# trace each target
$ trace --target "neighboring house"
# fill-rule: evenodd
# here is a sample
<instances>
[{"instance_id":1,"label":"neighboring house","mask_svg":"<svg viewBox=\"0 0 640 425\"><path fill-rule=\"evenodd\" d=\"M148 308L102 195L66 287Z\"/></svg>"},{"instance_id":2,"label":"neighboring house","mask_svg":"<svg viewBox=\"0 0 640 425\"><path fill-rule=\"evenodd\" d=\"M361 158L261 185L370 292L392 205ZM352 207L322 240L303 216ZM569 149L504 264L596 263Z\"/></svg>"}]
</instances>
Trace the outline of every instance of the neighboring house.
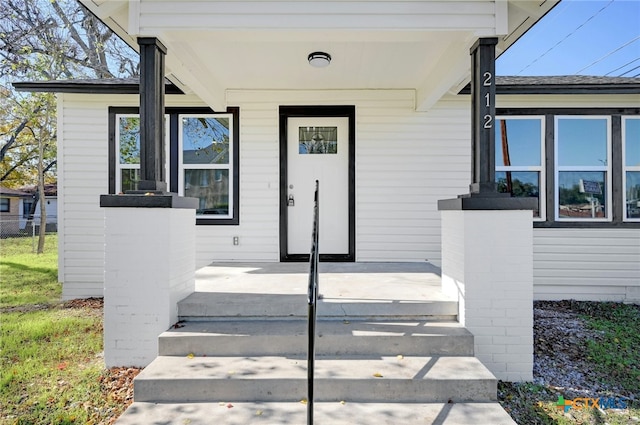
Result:
<instances>
[{"instance_id":1,"label":"neighboring house","mask_svg":"<svg viewBox=\"0 0 640 425\"><path fill-rule=\"evenodd\" d=\"M39 227L41 213L40 204L38 197L38 186L27 186L19 189L31 196L24 198L22 204L22 210L20 222L20 228L23 229L32 222ZM45 184L45 205L46 213L47 231L57 231L57 212L58 208L57 197L57 183Z\"/></svg>"},{"instance_id":2,"label":"neighboring house","mask_svg":"<svg viewBox=\"0 0 640 425\"><path fill-rule=\"evenodd\" d=\"M18 236L22 227L20 227L21 220L23 213L23 201L30 198L30 194L23 191L7 188L3 186L0 186L0 236L4 238L5 237Z\"/></svg>"}]
</instances>

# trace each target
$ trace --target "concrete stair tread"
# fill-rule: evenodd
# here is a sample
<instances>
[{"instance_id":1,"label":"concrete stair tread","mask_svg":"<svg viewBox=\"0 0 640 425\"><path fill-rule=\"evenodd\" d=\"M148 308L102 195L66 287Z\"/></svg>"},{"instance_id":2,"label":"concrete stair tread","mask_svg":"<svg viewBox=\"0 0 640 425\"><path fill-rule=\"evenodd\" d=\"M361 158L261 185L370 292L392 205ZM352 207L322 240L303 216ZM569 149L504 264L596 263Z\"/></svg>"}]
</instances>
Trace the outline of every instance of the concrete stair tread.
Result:
<instances>
[{"instance_id":1,"label":"concrete stair tread","mask_svg":"<svg viewBox=\"0 0 640 425\"><path fill-rule=\"evenodd\" d=\"M470 332L456 321L444 321L440 322L409 320L353 320L349 321L319 320L316 329L319 337L344 335L361 336L470 336ZM185 322L163 333L160 337L178 337L188 335L234 336L293 335L307 335L307 320L276 320L272 321L256 320L250 321L239 321Z\"/></svg>"},{"instance_id":2,"label":"concrete stair tread","mask_svg":"<svg viewBox=\"0 0 640 425\"><path fill-rule=\"evenodd\" d=\"M434 356L428 357L406 356L398 352L398 356L365 357L357 356L334 358L323 356L316 356L315 367L315 380L365 379L374 380L386 379L439 380L495 380L494 376L477 358L468 356ZM307 359L301 356L197 357L159 356L137 376L136 381L151 380L173 380L177 377L182 380L222 379L227 380L284 380L307 379ZM383 375L378 378L375 374Z\"/></svg>"},{"instance_id":3,"label":"concrete stair tread","mask_svg":"<svg viewBox=\"0 0 640 425\"><path fill-rule=\"evenodd\" d=\"M517 425L498 403L361 403L345 401L345 403L333 402L314 402L314 423L318 425L388 425L409 424L442 425ZM208 425L218 423L227 425L274 424L306 424L306 404L298 402L253 402L239 403L222 400L218 402L208 403L170 403L164 404L136 402L118 419L117 425L187 424L194 425Z\"/></svg>"},{"instance_id":4,"label":"concrete stair tread","mask_svg":"<svg viewBox=\"0 0 640 425\"><path fill-rule=\"evenodd\" d=\"M473 335L457 322L404 321L394 320L373 321L369 320L356 320L348 321L322 320L317 323L316 353L320 355L395 355L401 353L407 355L473 355ZM159 355L179 356L191 353L210 356L289 355L307 355L307 320L265 321L242 321L184 322L180 327L166 331L159 337Z\"/></svg>"},{"instance_id":5,"label":"concrete stair tread","mask_svg":"<svg viewBox=\"0 0 640 425\"><path fill-rule=\"evenodd\" d=\"M307 316L307 296L306 287L298 294L293 293L279 294L224 292L195 292L178 303L179 317L183 320L239 320L244 318L250 320L270 320L288 318L303 318ZM457 317L458 309L457 300L417 300L413 299L399 300L392 298L362 300L340 297L335 298L325 297L318 301L317 312L319 318L374 318L381 317L414 318L434 320L446 320Z\"/></svg>"}]
</instances>

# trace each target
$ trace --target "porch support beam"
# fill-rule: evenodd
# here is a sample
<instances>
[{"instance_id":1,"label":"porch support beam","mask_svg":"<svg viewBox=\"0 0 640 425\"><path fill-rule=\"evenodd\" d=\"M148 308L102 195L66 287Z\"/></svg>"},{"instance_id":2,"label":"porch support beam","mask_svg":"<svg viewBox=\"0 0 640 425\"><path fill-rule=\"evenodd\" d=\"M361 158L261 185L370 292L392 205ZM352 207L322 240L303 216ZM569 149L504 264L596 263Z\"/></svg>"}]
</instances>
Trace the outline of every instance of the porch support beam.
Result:
<instances>
[{"instance_id":1,"label":"porch support beam","mask_svg":"<svg viewBox=\"0 0 640 425\"><path fill-rule=\"evenodd\" d=\"M141 177L137 190L148 192L166 192L164 141L165 85L164 83L166 47L155 37L141 37L137 39L140 47L141 74L140 79L140 169Z\"/></svg>"}]
</instances>

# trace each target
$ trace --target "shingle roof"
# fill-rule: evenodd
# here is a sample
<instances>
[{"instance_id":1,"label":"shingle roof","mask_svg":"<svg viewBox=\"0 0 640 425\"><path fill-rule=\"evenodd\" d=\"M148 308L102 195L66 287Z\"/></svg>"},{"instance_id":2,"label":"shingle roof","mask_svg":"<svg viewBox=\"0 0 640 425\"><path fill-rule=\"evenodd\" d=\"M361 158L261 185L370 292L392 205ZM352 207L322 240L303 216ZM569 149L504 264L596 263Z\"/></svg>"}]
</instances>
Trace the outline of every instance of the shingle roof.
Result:
<instances>
[{"instance_id":1,"label":"shingle roof","mask_svg":"<svg viewBox=\"0 0 640 425\"><path fill-rule=\"evenodd\" d=\"M570 76L496 76L496 90L497 94L617 94L629 94L640 93L640 78L569 75ZM470 85L468 85L460 91L460 94L470 94Z\"/></svg>"},{"instance_id":2,"label":"shingle roof","mask_svg":"<svg viewBox=\"0 0 640 425\"><path fill-rule=\"evenodd\" d=\"M29 197L32 196L28 193L18 190L9 188L2 186L0 186L0 195L16 197Z\"/></svg>"}]
</instances>

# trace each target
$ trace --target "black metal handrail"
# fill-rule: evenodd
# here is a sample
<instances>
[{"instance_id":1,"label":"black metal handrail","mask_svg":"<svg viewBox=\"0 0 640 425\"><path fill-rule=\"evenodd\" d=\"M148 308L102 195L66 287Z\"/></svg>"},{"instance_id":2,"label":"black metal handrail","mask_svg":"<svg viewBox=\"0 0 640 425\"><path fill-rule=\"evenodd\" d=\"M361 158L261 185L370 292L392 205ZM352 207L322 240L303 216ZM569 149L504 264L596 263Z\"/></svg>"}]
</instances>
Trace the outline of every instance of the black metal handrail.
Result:
<instances>
[{"instance_id":1,"label":"black metal handrail","mask_svg":"<svg viewBox=\"0 0 640 425\"><path fill-rule=\"evenodd\" d=\"M313 216L312 239L310 257L310 266L308 290L308 357L307 416L307 425L313 425L314 395L314 379L316 324L316 309L318 294L318 274L319 252L319 181L316 179L315 187Z\"/></svg>"}]
</instances>

